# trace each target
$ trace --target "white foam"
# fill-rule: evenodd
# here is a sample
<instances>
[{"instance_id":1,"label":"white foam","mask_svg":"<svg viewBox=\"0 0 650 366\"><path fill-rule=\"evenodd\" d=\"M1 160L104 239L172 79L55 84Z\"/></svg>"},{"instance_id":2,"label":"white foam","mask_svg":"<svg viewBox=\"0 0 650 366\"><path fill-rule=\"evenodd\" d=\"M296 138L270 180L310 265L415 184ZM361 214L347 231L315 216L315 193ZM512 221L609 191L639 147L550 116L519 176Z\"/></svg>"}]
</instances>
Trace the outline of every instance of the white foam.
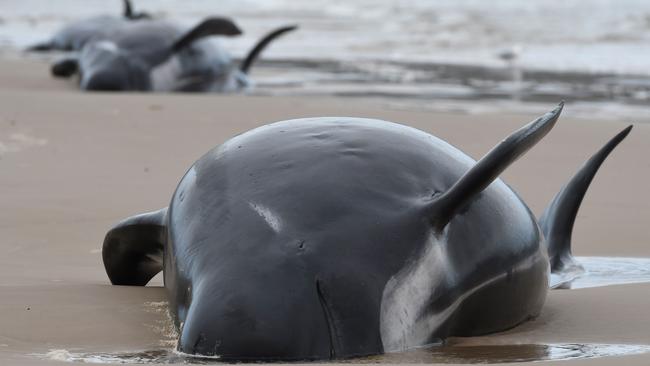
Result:
<instances>
[{"instance_id":1,"label":"white foam","mask_svg":"<svg viewBox=\"0 0 650 366\"><path fill-rule=\"evenodd\" d=\"M51 360L60 361L64 361L69 362L74 361L74 356L68 351L64 349L52 349L44 355L44 357Z\"/></svg>"},{"instance_id":2,"label":"white foam","mask_svg":"<svg viewBox=\"0 0 650 366\"><path fill-rule=\"evenodd\" d=\"M25 133L12 133L3 142L0 138L0 156L9 153L16 153L28 148L35 147L43 146L48 143L48 139L39 138L29 135Z\"/></svg>"},{"instance_id":3,"label":"white foam","mask_svg":"<svg viewBox=\"0 0 650 366\"><path fill-rule=\"evenodd\" d=\"M610 257L576 257L576 261L583 266L585 271L570 283L569 287L572 289L587 288L650 282L650 258Z\"/></svg>"}]
</instances>

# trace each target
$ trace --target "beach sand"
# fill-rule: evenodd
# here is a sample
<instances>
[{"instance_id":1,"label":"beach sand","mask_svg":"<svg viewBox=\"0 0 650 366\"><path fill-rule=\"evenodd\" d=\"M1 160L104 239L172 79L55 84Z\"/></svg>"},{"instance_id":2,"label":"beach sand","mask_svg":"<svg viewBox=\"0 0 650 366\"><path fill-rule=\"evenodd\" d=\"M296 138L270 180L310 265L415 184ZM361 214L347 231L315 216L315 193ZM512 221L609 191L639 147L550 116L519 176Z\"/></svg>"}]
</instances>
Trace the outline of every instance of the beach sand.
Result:
<instances>
[{"instance_id":1,"label":"beach sand","mask_svg":"<svg viewBox=\"0 0 650 366\"><path fill-rule=\"evenodd\" d=\"M148 288L111 286L103 268L100 250L105 233L116 221L131 215L166 206L179 179L190 165L209 149L236 134L273 121L310 116L362 116L396 121L433 133L478 159L510 132L537 116L508 114L474 115L391 110L377 101L357 99L192 95L80 93L72 81L51 80L46 63L18 60L0 62L0 365L34 365L58 362L33 356L58 349L74 352L141 351L169 346L171 340L164 308L165 294L158 276ZM650 198L646 192L650 182L650 115L638 120L629 138L608 158L590 188L577 219L573 238L575 254L598 256L650 256ZM650 344L650 283L575 290L552 290L540 318L506 332L485 337L452 339L453 344L485 345L544 343ZM604 119L592 121L564 117L543 141L502 175L538 215L584 160L630 122ZM605 358L570 361L572 365L605 365L620 361L630 365L648 365L650 353L618 359Z\"/></svg>"}]
</instances>

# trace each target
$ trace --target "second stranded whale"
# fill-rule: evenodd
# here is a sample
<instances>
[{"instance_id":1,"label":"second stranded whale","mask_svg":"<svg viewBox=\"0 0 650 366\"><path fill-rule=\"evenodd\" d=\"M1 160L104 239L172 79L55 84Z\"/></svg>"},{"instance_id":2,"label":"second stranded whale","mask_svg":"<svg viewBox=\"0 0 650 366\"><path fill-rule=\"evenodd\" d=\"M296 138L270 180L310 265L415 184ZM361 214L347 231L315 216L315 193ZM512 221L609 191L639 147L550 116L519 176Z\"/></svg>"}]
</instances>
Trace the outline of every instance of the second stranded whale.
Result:
<instances>
[{"instance_id":1,"label":"second stranded whale","mask_svg":"<svg viewBox=\"0 0 650 366\"><path fill-rule=\"evenodd\" d=\"M212 39L205 39L210 36L236 36L241 34L239 27L231 19L219 17L209 17L187 31L175 24L165 20L145 20L124 23L107 34L95 37L84 44L78 55L69 56L54 63L52 67L52 74L59 77L70 77L76 73L80 74L80 89L92 91L148 91L167 92L182 91L205 92L233 92L246 88L250 83L248 76L249 70L265 48L275 39L285 33L296 29L296 26L287 26L278 28L260 39L240 64L236 65L225 50Z\"/></svg>"},{"instance_id":2,"label":"second stranded whale","mask_svg":"<svg viewBox=\"0 0 650 366\"><path fill-rule=\"evenodd\" d=\"M562 105L518 130L477 161L442 140L414 128L380 120L340 117L298 119L268 124L232 138L200 158L181 179L167 209L128 218L107 232L103 247L103 261L112 284L143 286L162 269L171 312L180 335L178 350L187 354L218 356L225 360L326 360L401 351L433 343L451 336L471 336L503 331L537 316L544 304L552 274L568 282L579 266L570 254L571 229L580 204L592 178L609 153L628 135L631 126L619 133L583 165L553 201L539 221L523 201L498 175L549 132L561 113Z\"/></svg>"},{"instance_id":3,"label":"second stranded whale","mask_svg":"<svg viewBox=\"0 0 650 366\"><path fill-rule=\"evenodd\" d=\"M94 38L100 37L108 35L116 29L128 22L151 18L150 14L143 12L135 12L130 0L123 0L124 8L122 16L112 15L100 15L84 19L77 20L65 25L60 29L48 40L32 46L27 49L29 51L36 51L40 52L51 51L79 51L86 43Z\"/></svg>"}]
</instances>

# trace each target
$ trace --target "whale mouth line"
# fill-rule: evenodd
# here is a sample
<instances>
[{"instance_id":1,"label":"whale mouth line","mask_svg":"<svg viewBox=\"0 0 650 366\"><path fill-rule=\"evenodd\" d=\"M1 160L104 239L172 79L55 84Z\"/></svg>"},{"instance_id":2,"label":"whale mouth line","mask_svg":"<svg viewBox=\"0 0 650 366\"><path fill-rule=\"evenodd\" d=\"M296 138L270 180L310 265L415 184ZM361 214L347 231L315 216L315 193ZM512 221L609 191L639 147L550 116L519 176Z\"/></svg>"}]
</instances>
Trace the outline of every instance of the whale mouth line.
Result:
<instances>
[{"instance_id":1,"label":"whale mouth line","mask_svg":"<svg viewBox=\"0 0 650 366\"><path fill-rule=\"evenodd\" d=\"M327 326L329 336L330 344L330 359L336 359L337 354L335 345L336 335L336 331L332 317L329 305L319 279L316 279L316 290L319 300L321 307L323 311Z\"/></svg>"}]
</instances>

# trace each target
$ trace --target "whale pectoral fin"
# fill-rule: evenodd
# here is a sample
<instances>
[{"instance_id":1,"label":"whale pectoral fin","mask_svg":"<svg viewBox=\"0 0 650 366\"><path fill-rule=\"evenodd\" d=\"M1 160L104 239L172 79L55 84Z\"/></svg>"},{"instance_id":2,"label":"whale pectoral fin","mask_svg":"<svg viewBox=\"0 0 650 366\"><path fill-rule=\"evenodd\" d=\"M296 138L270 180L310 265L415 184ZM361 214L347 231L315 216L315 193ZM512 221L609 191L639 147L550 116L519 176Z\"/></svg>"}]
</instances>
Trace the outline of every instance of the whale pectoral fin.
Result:
<instances>
[{"instance_id":1,"label":"whale pectoral fin","mask_svg":"<svg viewBox=\"0 0 650 366\"><path fill-rule=\"evenodd\" d=\"M563 101L553 111L549 112L517 130L486 154L449 189L434 199L428 206L428 214L435 228L440 232L454 216L458 212L475 199L477 195L490 185L506 168L531 148L549 132L555 124L563 108Z\"/></svg>"},{"instance_id":2,"label":"whale pectoral fin","mask_svg":"<svg viewBox=\"0 0 650 366\"><path fill-rule=\"evenodd\" d=\"M579 170L554 198L544 212L539 220L540 226L546 238L552 273L561 280L554 287L558 287L563 283L569 282L583 271L582 267L576 262L571 253L571 237L574 224L579 208L589 186L600 166L617 145L628 135L632 128L631 124L615 136L587 161L583 165Z\"/></svg>"},{"instance_id":3,"label":"whale pectoral fin","mask_svg":"<svg viewBox=\"0 0 650 366\"><path fill-rule=\"evenodd\" d=\"M78 71L78 59L75 57L68 57L61 59L52 64L51 69L52 76L66 78L71 76Z\"/></svg>"},{"instance_id":4,"label":"whale pectoral fin","mask_svg":"<svg viewBox=\"0 0 650 366\"><path fill-rule=\"evenodd\" d=\"M191 44L193 42L202 38L213 35L234 36L242 34L242 32L236 24L231 20L227 18L217 17L210 17L200 23L185 34L172 45L172 51L176 52Z\"/></svg>"},{"instance_id":5,"label":"whale pectoral fin","mask_svg":"<svg viewBox=\"0 0 650 366\"><path fill-rule=\"evenodd\" d=\"M165 224L167 208L131 217L119 223L107 233L103 244L102 255L106 271L112 284L117 285L127 285L144 286L158 273L163 269L163 254L166 237L166 228Z\"/></svg>"}]
</instances>

